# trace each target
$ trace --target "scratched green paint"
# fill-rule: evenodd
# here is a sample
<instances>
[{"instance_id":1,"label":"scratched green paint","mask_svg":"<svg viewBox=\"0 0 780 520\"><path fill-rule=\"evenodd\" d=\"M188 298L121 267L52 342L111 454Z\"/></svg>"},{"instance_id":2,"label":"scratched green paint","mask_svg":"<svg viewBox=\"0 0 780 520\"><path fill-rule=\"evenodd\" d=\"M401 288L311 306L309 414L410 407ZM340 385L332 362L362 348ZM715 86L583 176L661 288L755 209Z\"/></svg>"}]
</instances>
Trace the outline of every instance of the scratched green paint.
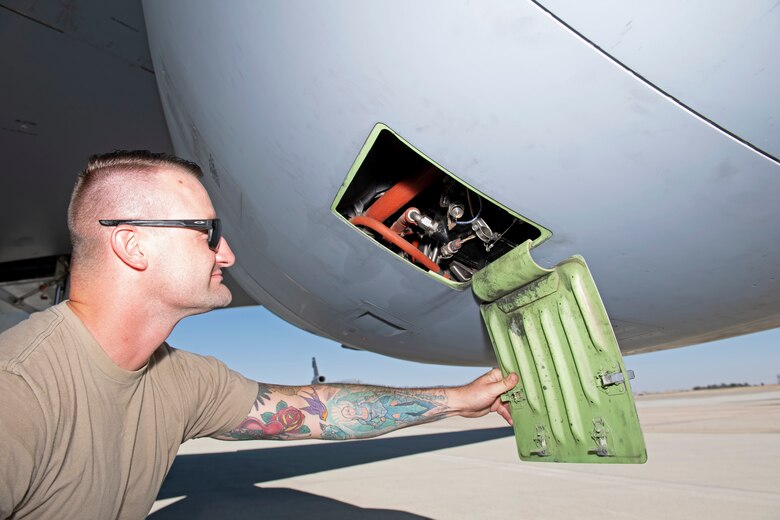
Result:
<instances>
[{"instance_id":1,"label":"scratched green paint","mask_svg":"<svg viewBox=\"0 0 780 520\"><path fill-rule=\"evenodd\" d=\"M481 311L503 371L518 370L521 379L516 388L501 397L509 403L520 460L546 462L641 463L646 461L646 449L633 398L617 341L595 284L584 260L577 255L550 269L544 269L535 263L530 254L530 240L511 251L476 274L473 279L473 292L484 302ZM601 383L602 374L621 371L625 382L604 387Z\"/></svg>"}]
</instances>

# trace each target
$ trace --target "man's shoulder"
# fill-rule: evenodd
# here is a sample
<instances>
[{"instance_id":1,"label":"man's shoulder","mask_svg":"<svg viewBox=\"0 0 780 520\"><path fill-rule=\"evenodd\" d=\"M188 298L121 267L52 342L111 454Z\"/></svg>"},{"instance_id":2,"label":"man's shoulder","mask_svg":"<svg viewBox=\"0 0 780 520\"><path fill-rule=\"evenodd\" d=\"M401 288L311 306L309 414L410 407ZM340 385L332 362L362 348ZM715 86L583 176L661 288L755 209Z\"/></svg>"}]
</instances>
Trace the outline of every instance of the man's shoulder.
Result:
<instances>
[{"instance_id":1,"label":"man's shoulder","mask_svg":"<svg viewBox=\"0 0 780 520\"><path fill-rule=\"evenodd\" d=\"M225 364L219 360L211 356L206 356L173 347L165 341L152 355L150 367L150 372L161 371L182 371L186 372L203 370L207 371L225 369L227 368Z\"/></svg>"},{"instance_id":2,"label":"man's shoulder","mask_svg":"<svg viewBox=\"0 0 780 520\"><path fill-rule=\"evenodd\" d=\"M14 372L17 365L24 362L30 355L47 342L66 319L62 309L64 303L39 312L35 313L25 320L0 334L0 369Z\"/></svg>"},{"instance_id":3,"label":"man's shoulder","mask_svg":"<svg viewBox=\"0 0 780 520\"><path fill-rule=\"evenodd\" d=\"M194 388L211 389L217 391L231 385L252 386L252 396L256 395L256 382L231 369L223 362L212 356L206 356L172 347L167 343L163 343L154 353L150 361L146 373L151 379L159 381L162 386L176 386L188 392Z\"/></svg>"}]
</instances>

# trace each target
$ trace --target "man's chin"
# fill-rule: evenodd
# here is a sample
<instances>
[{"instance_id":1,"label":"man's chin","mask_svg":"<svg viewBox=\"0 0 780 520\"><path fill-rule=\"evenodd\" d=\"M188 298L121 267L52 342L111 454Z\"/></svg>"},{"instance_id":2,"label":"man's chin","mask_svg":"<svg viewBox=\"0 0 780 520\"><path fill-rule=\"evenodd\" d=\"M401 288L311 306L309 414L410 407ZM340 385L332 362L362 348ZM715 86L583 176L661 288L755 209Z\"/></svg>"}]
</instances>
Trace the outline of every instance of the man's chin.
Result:
<instances>
[{"instance_id":1,"label":"man's chin","mask_svg":"<svg viewBox=\"0 0 780 520\"><path fill-rule=\"evenodd\" d=\"M233 298L232 293L229 288L224 285L225 284L220 284L219 291L219 296L218 300L213 308L223 308L229 306Z\"/></svg>"},{"instance_id":2,"label":"man's chin","mask_svg":"<svg viewBox=\"0 0 780 520\"><path fill-rule=\"evenodd\" d=\"M233 297L232 298L232 294L228 289L226 299L217 307L222 308L227 307L231 304Z\"/></svg>"},{"instance_id":3,"label":"man's chin","mask_svg":"<svg viewBox=\"0 0 780 520\"><path fill-rule=\"evenodd\" d=\"M232 294L230 290L222 284L218 289L212 292L208 300L201 302L201 304L194 308L195 312L192 314L202 314L215 309L228 307L232 301Z\"/></svg>"}]
</instances>

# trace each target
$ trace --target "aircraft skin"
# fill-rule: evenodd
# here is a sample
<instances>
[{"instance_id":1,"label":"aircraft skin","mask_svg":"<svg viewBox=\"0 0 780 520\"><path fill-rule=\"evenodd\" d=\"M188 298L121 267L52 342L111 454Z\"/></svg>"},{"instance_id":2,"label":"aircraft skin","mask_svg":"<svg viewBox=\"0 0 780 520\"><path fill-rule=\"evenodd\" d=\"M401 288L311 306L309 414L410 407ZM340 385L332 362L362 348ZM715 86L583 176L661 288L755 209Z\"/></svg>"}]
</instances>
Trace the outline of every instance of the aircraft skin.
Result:
<instances>
[{"instance_id":1,"label":"aircraft skin","mask_svg":"<svg viewBox=\"0 0 780 520\"><path fill-rule=\"evenodd\" d=\"M571 2L391 2L275 3L157 2L143 2L151 62L174 152L203 166L204 180L238 260L230 274L250 297L297 326L349 346L404 359L459 365L493 364L495 358L471 288L454 288L385 249L331 210L334 199L372 129L381 122L476 191L553 232L531 251L535 260L547 268L577 253L587 259L625 354L682 346L780 326L780 293L775 273L780 257L780 138L775 125L780 118L780 65L773 57L780 48L780 12L770 1L713 8L706 2L601 3L585 7ZM164 138L141 138L132 131L104 146L100 137L64 175L79 170L88 154L118 147L165 149ZM34 257L31 247L5 250L0 261ZM141 70L144 96L148 96L151 72ZM144 117L126 113L131 125L144 126ZM2 135L5 154L12 151L7 131ZM128 75L139 75L138 66L127 66ZM149 127L159 132L159 121L151 118Z\"/></svg>"}]
</instances>

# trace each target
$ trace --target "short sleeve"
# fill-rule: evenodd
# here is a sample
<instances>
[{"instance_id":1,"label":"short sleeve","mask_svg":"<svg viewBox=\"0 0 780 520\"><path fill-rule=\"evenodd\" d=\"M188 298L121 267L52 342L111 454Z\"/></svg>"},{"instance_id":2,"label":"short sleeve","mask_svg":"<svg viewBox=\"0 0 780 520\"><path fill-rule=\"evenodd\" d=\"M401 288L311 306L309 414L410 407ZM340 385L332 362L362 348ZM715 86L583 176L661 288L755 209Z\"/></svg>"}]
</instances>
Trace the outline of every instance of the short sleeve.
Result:
<instances>
[{"instance_id":1,"label":"short sleeve","mask_svg":"<svg viewBox=\"0 0 780 520\"><path fill-rule=\"evenodd\" d=\"M228 368L224 363L210 356L205 357L164 345L160 348L167 349L166 363L170 363L174 377L167 380L168 391L178 396L183 410L184 429L182 441L193 438L215 436L224 434L237 426L248 416L257 394L257 383Z\"/></svg>"},{"instance_id":2,"label":"short sleeve","mask_svg":"<svg viewBox=\"0 0 780 520\"><path fill-rule=\"evenodd\" d=\"M0 371L0 436L0 502L0 519L7 518L22 505L34 483L36 468L40 466L44 442L45 426L40 405L26 381L21 377L5 371Z\"/></svg>"}]
</instances>

